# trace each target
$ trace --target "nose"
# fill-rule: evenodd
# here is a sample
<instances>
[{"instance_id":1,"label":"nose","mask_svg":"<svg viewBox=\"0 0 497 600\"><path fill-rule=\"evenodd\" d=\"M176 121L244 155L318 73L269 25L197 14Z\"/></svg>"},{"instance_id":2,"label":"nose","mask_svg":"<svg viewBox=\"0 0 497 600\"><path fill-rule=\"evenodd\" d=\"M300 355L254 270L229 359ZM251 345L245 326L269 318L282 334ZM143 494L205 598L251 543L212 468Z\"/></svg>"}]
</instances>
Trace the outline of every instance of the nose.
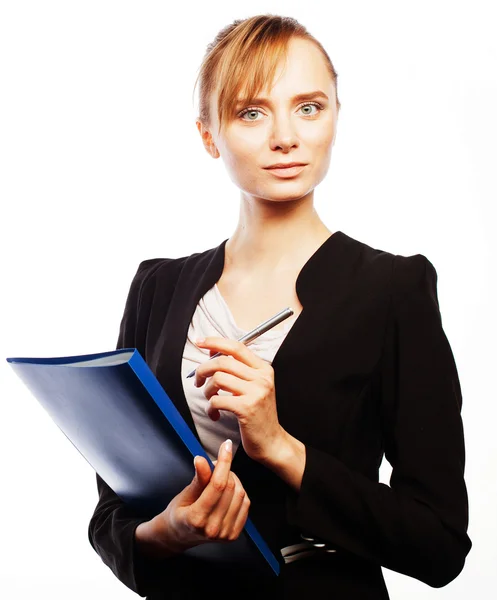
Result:
<instances>
[{"instance_id":1,"label":"nose","mask_svg":"<svg viewBox=\"0 0 497 600\"><path fill-rule=\"evenodd\" d=\"M289 119L281 119L279 120L275 120L270 133L270 146L272 150L282 150L286 152L295 147L298 147L299 143L295 130Z\"/></svg>"}]
</instances>

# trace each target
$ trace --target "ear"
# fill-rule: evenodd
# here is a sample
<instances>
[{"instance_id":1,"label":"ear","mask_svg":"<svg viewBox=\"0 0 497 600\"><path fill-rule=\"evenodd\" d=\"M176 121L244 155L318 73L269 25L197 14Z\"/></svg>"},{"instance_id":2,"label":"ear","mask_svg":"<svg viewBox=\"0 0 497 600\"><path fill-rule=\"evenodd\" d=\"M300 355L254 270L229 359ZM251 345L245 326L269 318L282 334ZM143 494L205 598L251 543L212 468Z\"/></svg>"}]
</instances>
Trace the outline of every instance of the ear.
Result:
<instances>
[{"instance_id":1,"label":"ear","mask_svg":"<svg viewBox=\"0 0 497 600\"><path fill-rule=\"evenodd\" d=\"M200 134L205 148L210 155L214 158L219 158L220 154L213 140L211 132L208 130L198 118L196 121L197 128Z\"/></svg>"}]
</instances>

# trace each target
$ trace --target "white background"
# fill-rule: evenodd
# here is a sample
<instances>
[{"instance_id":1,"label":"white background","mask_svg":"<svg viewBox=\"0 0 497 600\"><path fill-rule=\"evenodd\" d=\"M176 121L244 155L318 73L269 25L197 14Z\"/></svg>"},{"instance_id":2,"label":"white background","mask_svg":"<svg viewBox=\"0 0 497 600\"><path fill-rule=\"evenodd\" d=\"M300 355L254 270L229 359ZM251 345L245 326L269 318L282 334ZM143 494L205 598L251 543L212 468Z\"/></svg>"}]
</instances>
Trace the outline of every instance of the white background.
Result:
<instances>
[{"instance_id":1,"label":"white background","mask_svg":"<svg viewBox=\"0 0 497 600\"><path fill-rule=\"evenodd\" d=\"M315 207L326 225L377 248L404 255L423 253L436 267L443 324L455 356L463 392L467 458L466 477L470 500L470 536L474 544L460 577L439 590L406 576L384 570L392 599L489 598L497 586L497 530L495 346L496 330L496 228L497 48L493 2L406 1L276 2L272 1L178 3L98 0L25 2L4 0L0 5L0 159L2 294L0 312L0 429L2 542L0 546L0 588L4 598L129 598L137 596L116 579L87 541L87 527L98 497L94 472L33 398L5 361L6 356L63 356L114 350L128 289L139 262L146 258L183 256L215 247L234 232L238 215L239 192L226 173L222 160L213 160L204 149L194 121L193 85L205 50L218 31L233 20L267 12L298 18L324 45L338 72L338 93L342 106L329 174L315 191ZM388 482L389 465L382 466L382 480Z\"/></svg>"}]
</instances>

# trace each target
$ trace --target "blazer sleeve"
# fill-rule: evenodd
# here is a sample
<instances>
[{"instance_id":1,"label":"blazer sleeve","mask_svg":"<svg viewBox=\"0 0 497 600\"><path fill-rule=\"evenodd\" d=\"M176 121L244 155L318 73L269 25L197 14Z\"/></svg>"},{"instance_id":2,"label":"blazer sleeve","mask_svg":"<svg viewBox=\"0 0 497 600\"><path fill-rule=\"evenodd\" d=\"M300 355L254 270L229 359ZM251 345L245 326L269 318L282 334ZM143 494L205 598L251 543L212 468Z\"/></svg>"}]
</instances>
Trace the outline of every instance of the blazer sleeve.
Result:
<instances>
[{"instance_id":1,"label":"blazer sleeve","mask_svg":"<svg viewBox=\"0 0 497 600\"><path fill-rule=\"evenodd\" d=\"M352 469L332 455L306 444L306 463L299 492L292 491L287 498L287 515L290 523L332 545L393 570L415 578L433 587L443 587L461 572L472 543L467 534L468 518L468 498L464 479L465 451L461 414L462 398L458 375L452 351L443 329L437 294L437 273L431 262L421 254L410 256L394 256L389 314L382 355L378 370L385 456L392 467L390 486L371 479Z\"/></svg>"},{"instance_id":2,"label":"blazer sleeve","mask_svg":"<svg viewBox=\"0 0 497 600\"><path fill-rule=\"evenodd\" d=\"M137 525L149 519L132 512L128 507L96 472L96 480L99 499L88 526L88 536L90 543L102 560L112 571L117 578L129 588L143 598L155 589L165 590L174 588L174 583L181 576L187 557L182 554L167 558L157 559L141 554L136 545L134 535ZM152 291L146 285L156 265L169 259L149 259L140 263L131 284L121 322L116 349L136 347L145 358L145 337L152 296Z\"/></svg>"}]
</instances>

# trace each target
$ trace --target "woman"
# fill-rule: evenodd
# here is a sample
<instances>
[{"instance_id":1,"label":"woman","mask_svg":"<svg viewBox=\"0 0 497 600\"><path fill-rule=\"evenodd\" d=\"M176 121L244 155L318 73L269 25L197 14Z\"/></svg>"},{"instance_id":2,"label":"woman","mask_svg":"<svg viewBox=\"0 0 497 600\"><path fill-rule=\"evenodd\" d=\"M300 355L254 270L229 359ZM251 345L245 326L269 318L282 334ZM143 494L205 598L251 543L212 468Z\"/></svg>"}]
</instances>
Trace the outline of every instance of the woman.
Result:
<instances>
[{"instance_id":1,"label":"woman","mask_svg":"<svg viewBox=\"0 0 497 600\"><path fill-rule=\"evenodd\" d=\"M318 593L335 598L388 599L381 566L415 577L433 587L445 586L460 573L472 543L467 535L468 505L464 476L464 440L460 412L462 400L456 365L442 326L436 290L437 275L432 263L421 254L405 257L374 249L340 231L330 232L313 207L314 189L327 173L336 133L339 107L336 73L323 47L294 19L264 15L236 21L219 33L202 63L198 128L209 155L223 158L230 175L241 191L239 223L233 235L217 247L182 258L158 258L142 261L132 282L120 328L117 348L137 347L215 464L213 472L204 457L196 457L196 477L152 520L133 513L97 474L99 500L89 526L89 539L98 554L124 584L146 598L194 598L211 591L219 598L297 598ZM194 561L183 550L208 542L229 543L241 534L248 514L282 565L279 577L266 577ZM286 306L293 307L294 315L247 346L235 340ZM384 454L393 467L390 486L378 482L378 470ZM273 165L296 162L302 166L277 169ZM223 448L227 437L234 442L231 451ZM195 367L196 377L185 377ZM219 350L223 356L209 360Z\"/></svg>"}]
</instances>

